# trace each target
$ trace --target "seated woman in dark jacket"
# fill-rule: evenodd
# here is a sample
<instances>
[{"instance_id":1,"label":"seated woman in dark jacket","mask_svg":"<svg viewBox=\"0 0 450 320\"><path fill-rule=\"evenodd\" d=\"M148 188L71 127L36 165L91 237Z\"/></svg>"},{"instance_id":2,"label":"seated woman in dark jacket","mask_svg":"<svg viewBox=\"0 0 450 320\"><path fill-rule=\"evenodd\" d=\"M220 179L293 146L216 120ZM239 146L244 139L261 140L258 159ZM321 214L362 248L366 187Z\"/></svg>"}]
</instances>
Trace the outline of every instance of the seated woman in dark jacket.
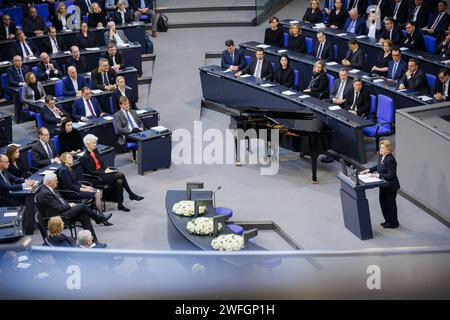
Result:
<instances>
[{"instance_id":1,"label":"seated woman in dark jacket","mask_svg":"<svg viewBox=\"0 0 450 320\"><path fill-rule=\"evenodd\" d=\"M70 117L64 117L61 122L60 132L59 137L60 153L69 152L73 154L79 152L83 149L83 145L81 136L78 130L73 127L73 123Z\"/></svg>"},{"instance_id":2,"label":"seated woman in dark jacket","mask_svg":"<svg viewBox=\"0 0 450 320\"><path fill-rule=\"evenodd\" d=\"M279 65L274 74L274 81L279 84L290 88L293 86L294 82L294 74L293 70L289 67L289 60L287 55L283 53L280 57Z\"/></svg>"},{"instance_id":3,"label":"seated woman in dark jacket","mask_svg":"<svg viewBox=\"0 0 450 320\"><path fill-rule=\"evenodd\" d=\"M112 97L114 112L120 110L119 103L119 99L123 96L127 97L129 102L130 102L130 108L136 110L138 109L136 103L136 101L133 94L132 93L132 89L126 86L125 78L122 76L118 76L116 79L117 89L113 91L112 96Z\"/></svg>"},{"instance_id":4,"label":"seated woman in dark jacket","mask_svg":"<svg viewBox=\"0 0 450 320\"><path fill-rule=\"evenodd\" d=\"M84 21L81 25L80 32L76 35L75 42L77 46L84 49L89 48L98 47L99 45L97 39L97 38L92 32L88 30L88 24Z\"/></svg>"},{"instance_id":5,"label":"seated woman in dark jacket","mask_svg":"<svg viewBox=\"0 0 450 320\"><path fill-rule=\"evenodd\" d=\"M310 2L310 6L306 11L303 17L303 22L314 24L320 23L323 22L323 13L320 7L319 1L317 0L313 0L311 1Z\"/></svg>"},{"instance_id":6,"label":"seated woman in dark jacket","mask_svg":"<svg viewBox=\"0 0 450 320\"><path fill-rule=\"evenodd\" d=\"M311 80L307 89L303 90L303 92L307 93L317 98L328 97L329 95L329 81L325 69L323 61L317 61L313 68L313 75Z\"/></svg>"},{"instance_id":7,"label":"seated woman in dark jacket","mask_svg":"<svg viewBox=\"0 0 450 320\"><path fill-rule=\"evenodd\" d=\"M24 158L20 154L20 150L19 146L12 144L7 147L6 155L9 159L10 165L8 169L9 173L17 177L26 179L27 178L32 174L28 171L28 167L26 163Z\"/></svg>"},{"instance_id":8,"label":"seated woman in dark jacket","mask_svg":"<svg viewBox=\"0 0 450 320\"><path fill-rule=\"evenodd\" d=\"M392 59L392 52L393 44L391 40L385 40L383 44L383 51L378 54L375 64L372 68L371 70L372 72L381 76L387 76L388 74L388 69L389 63Z\"/></svg>"},{"instance_id":9,"label":"seated woman in dark jacket","mask_svg":"<svg viewBox=\"0 0 450 320\"><path fill-rule=\"evenodd\" d=\"M98 3L94 2L91 6L91 13L89 13L88 18L88 26L92 28L103 27L105 27L107 22L106 16L106 12L102 10Z\"/></svg>"},{"instance_id":10,"label":"seated woman in dark jacket","mask_svg":"<svg viewBox=\"0 0 450 320\"><path fill-rule=\"evenodd\" d=\"M87 134L83 139L85 145L87 150L81 159L81 164L83 172L96 177L100 179L102 184L110 185L115 187L116 193L115 199L118 203L118 210L129 212L130 210L123 205L123 188L128 192L130 200L135 200L139 201L144 199L144 197L135 194L131 189L124 174L121 172L106 166L103 162L97 149L97 137L91 134ZM95 185L97 179L92 179L92 183Z\"/></svg>"},{"instance_id":11,"label":"seated woman in dark jacket","mask_svg":"<svg viewBox=\"0 0 450 320\"><path fill-rule=\"evenodd\" d=\"M305 37L301 32L300 25L298 24L291 24L289 32L288 45L288 49L294 50L301 53L305 53L306 51L306 42Z\"/></svg>"},{"instance_id":12,"label":"seated woman in dark jacket","mask_svg":"<svg viewBox=\"0 0 450 320\"><path fill-rule=\"evenodd\" d=\"M73 191L79 194L63 193L63 197L68 200L95 199L95 205L100 215L104 214L103 213L101 202L101 193L97 191L97 190L90 186L81 184L76 178L74 173L72 170L73 160L73 156L68 152L64 152L60 158L62 166L58 169L57 173L58 179L58 189L63 190ZM101 223L108 226L112 224L106 220Z\"/></svg>"},{"instance_id":13,"label":"seated woman in dark jacket","mask_svg":"<svg viewBox=\"0 0 450 320\"><path fill-rule=\"evenodd\" d=\"M283 47L284 38L284 34L282 29L279 26L279 21L278 17L274 16L273 16L269 18L270 27L265 30L264 44L280 47Z\"/></svg>"},{"instance_id":14,"label":"seated woman in dark jacket","mask_svg":"<svg viewBox=\"0 0 450 320\"><path fill-rule=\"evenodd\" d=\"M48 225L47 225L49 233L48 240L51 245L59 247L75 247L76 243L75 239L74 239L63 234L62 232L64 228L64 222L60 216L52 216L48 221Z\"/></svg>"},{"instance_id":15,"label":"seated woman in dark jacket","mask_svg":"<svg viewBox=\"0 0 450 320\"><path fill-rule=\"evenodd\" d=\"M329 10L331 9L326 8L325 11L328 16L329 16L328 27L332 28L333 29L343 29L347 18L348 16L348 10L346 10L343 6L343 0L335 0L334 7L334 9Z\"/></svg>"}]
</instances>

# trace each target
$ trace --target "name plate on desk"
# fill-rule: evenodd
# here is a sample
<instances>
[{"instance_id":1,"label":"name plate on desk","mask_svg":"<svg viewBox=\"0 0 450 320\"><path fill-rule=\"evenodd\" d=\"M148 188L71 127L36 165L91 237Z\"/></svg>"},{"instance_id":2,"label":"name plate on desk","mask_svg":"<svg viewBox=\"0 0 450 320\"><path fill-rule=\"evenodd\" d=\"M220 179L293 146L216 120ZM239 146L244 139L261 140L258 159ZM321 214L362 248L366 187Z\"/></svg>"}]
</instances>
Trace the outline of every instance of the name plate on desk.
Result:
<instances>
[{"instance_id":1,"label":"name plate on desk","mask_svg":"<svg viewBox=\"0 0 450 320\"><path fill-rule=\"evenodd\" d=\"M288 51L285 49L281 49L276 52L280 53L285 53Z\"/></svg>"},{"instance_id":2,"label":"name plate on desk","mask_svg":"<svg viewBox=\"0 0 450 320\"><path fill-rule=\"evenodd\" d=\"M297 20L292 20L288 22L291 24L297 24L301 23Z\"/></svg>"},{"instance_id":3,"label":"name plate on desk","mask_svg":"<svg viewBox=\"0 0 450 320\"><path fill-rule=\"evenodd\" d=\"M336 62L327 62L326 64L327 66L331 66L338 65L338 63Z\"/></svg>"},{"instance_id":4,"label":"name plate on desk","mask_svg":"<svg viewBox=\"0 0 450 320\"><path fill-rule=\"evenodd\" d=\"M241 75L240 78L244 78L251 77L251 75L247 74L243 74L245 75Z\"/></svg>"},{"instance_id":5,"label":"name plate on desk","mask_svg":"<svg viewBox=\"0 0 450 320\"><path fill-rule=\"evenodd\" d=\"M353 69L347 72L354 74L359 72L361 71L357 69Z\"/></svg>"}]
</instances>

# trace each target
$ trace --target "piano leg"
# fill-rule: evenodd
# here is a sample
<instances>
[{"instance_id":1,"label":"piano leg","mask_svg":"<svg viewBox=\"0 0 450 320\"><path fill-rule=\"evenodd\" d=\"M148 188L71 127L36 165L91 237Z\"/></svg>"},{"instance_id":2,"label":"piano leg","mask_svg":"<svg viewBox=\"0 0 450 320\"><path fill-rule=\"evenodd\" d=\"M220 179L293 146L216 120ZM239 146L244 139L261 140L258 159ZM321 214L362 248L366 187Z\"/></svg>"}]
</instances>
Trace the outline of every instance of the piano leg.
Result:
<instances>
[{"instance_id":1,"label":"piano leg","mask_svg":"<svg viewBox=\"0 0 450 320\"><path fill-rule=\"evenodd\" d=\"M235 155L235 166L239 166L241 165L240 158L240 141L241 141L239 136L238 135L234 137Z\"/></svg>"},{"instance_id":2,"label":"piano leg","mask_svg":"<svg viewBox=\"0 0 450 320\"><path fill-rule=\"evenodd\" d=\"M312 171L312 180L313 184L318 184L319 182L317 178L317 162L318 154L313 154L311 155Z\"/></svg>"}]
</instances>

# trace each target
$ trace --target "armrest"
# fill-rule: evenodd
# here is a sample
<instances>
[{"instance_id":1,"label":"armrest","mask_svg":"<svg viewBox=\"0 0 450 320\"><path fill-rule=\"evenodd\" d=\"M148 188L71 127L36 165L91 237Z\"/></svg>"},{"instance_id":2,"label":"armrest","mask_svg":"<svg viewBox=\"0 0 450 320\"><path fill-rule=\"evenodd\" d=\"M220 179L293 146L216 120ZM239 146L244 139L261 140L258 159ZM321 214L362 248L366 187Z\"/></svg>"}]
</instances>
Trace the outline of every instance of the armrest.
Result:
<instances>
[{"instance_id":1,"label":"armrest","mask_svg":"<svg viewBox=\"0 0 450 320\"><path fill-rule=\"evenodd\" d=\"M92 183L88 181L84 180L79 180L78 182L84 185L92 186Z\"/></svg>"},{"instance_id":2,"label":"armrest","mask_svg":"<svg viewBox=\"0 0 450 320\"><path fill-rule=\"evenodd\" d=\"M88 179L96 181L96 182L93 183L103 184L102 183L101 179L97 176L89 174L87 174L83 173L83 177L85 178L89 178Z\"/></svg>"}]
</instances>

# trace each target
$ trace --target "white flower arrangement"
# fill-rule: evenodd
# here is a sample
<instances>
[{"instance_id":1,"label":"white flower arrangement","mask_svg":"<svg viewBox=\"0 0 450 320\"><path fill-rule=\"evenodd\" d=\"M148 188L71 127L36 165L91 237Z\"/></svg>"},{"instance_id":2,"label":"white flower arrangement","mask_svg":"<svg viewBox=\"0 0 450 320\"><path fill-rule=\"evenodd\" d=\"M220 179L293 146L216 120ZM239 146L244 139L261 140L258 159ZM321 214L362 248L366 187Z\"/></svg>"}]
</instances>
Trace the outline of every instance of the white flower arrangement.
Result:
<instances>
[{"instance_id":1,"label":"white flower arrangement","mask_svg":"<svg viewBox=\"0 0 450 320\"><path fill-rule=\"evenodd\" d=\"M211 235L213 232L214 227L213 218L201 217L193 219L193 220L188 222L186 228L191 234L200 235ZM220 222L218 225L218 230L224 229L223 228L223 226Z\"/></svg>"},{"instance_id":2,"label":"white flower arrangement","mask_svg":"<svg viewBox=\"0 0 450 320\"><path fill-rule=\"evenodd\" d=\"M190 200L183 200L174 204L172 210L175 214L183 216L193 216L194 214L194 201ZM206 211L206 206L199 206L199 214L204 214Z\"/></svg>"},{"instance_id":3,"label":"white flower arrangement","mask_svg":"<svg viewBox=\"0 0 450 320\"><path fill-rule=\"evenodd\" d=\"M224 251L238 251L244 248L244 237L240 235L232 234L228 234L224 235L221 235L213 239L211 243L212 248L217 250Z\"/></svg>"}]
</instances>

